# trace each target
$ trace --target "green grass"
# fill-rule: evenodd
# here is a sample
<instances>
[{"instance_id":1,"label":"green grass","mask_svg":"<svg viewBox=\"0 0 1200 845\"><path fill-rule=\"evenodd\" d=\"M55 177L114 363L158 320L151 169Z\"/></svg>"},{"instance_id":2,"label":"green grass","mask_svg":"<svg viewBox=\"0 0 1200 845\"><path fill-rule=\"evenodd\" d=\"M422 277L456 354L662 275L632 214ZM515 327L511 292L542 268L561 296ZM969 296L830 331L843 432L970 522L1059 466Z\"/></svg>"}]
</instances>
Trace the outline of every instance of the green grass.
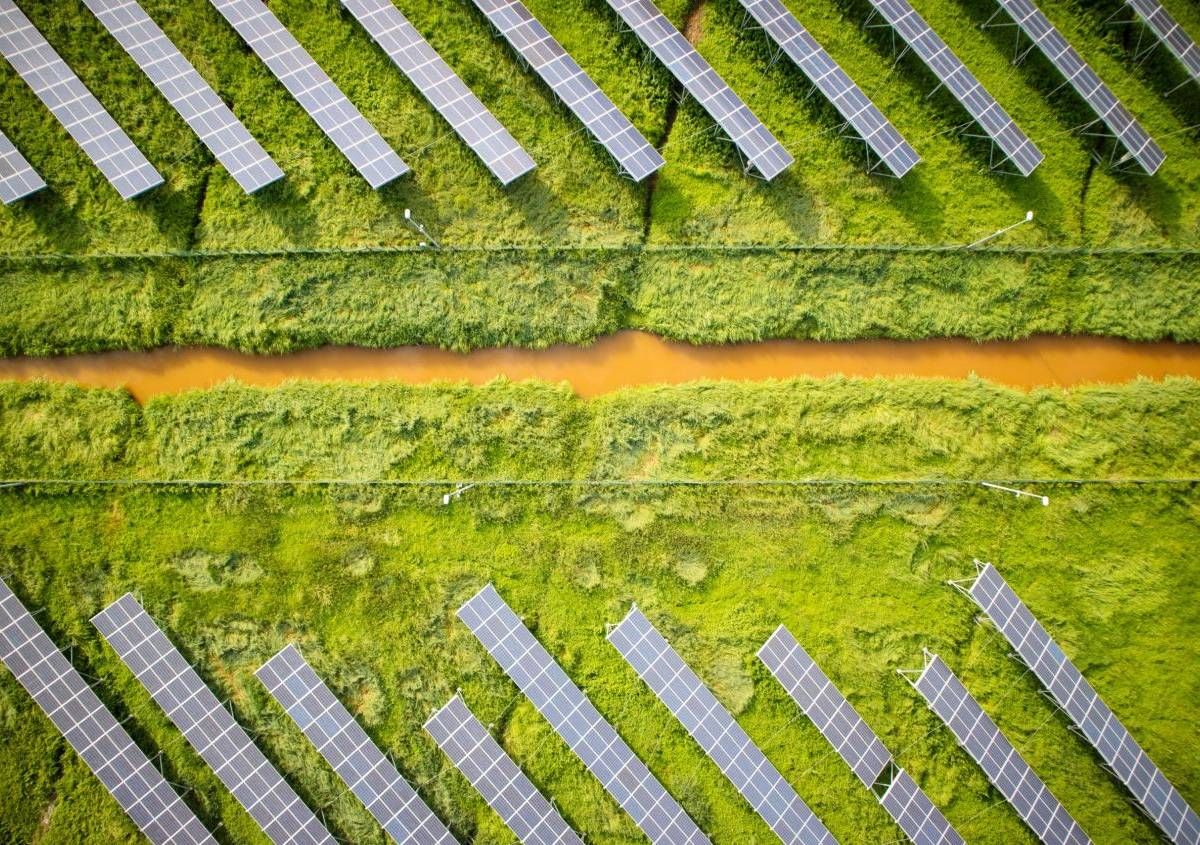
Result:
<instances>
[{"instance_id":1,"label":"green grass","mask_svg":"<svg viewBox=\"0 0 1200 845\"><path fill-rule=\"evenodd\" d=\"M952 131L966 116L944 93L925 100L933 78L910 56L893 69L884 37L858 28L866 5L816 0L794 10L925 157L925 162L903 182L865 175L861 153L831 133L837 122L829 106L803 96L803 78L786 60L771 66L765 36L740 29L736 0L706 0L697 11L698 46L798 159L790 172L770 185L742 175L735 156L692 100L674 109L671 83L601 0L537 0L531 7L669 160L654 182L636 187L618 176L608 158L491 31L469 1L398 4L540 163L533 177L502 190L335 1L273 3L285 23L414 169L414 175L378 192L369 189L205 0L147 1L146 7L289 174L287 180L251 198L243 194L79 1L32 0L22 6L168 179L168 185L134 202L121 202L13 71L0 66L4 130L51 181L53 190L0 213L0 332L4 354L65 352L205 342L249 350L302 348L332 342L374 346L413 342L465 348L506 344L580 343L626 325L705 343L768 337L941 336L1010 337L1045 331L1194 340L1195 255L1164 256L1153 249L1193 249L1200 234L1200 165L1191 126L1200 120L1200 101L1189 88L1165 99L1180 73L1165 56L1134 68L1127 29L1102 25L1118 4L1049 0L1043 7L1168 151L1167 164L1153 180L1090 167L1091 142L1068 133L1086 114L1068 91L1046 98L1058 80L1041 59L1011 68L1009 30L980 31L992 4L979 0L921 0L920 9L1048 155L1033 180L989 174L986 149ZM1133 249L1135 254L900 256L872 246L962 244L1016 220L1030 208L1036 222L1007 236L1006 248ZM416 247L401 217L407 207L450 247L519 246L516 252L228 258L224 251ZM97 256L197 252L199 257L121 261ZM1195 33L1200 13L1178 2L1171 10ZM854 245L865 252L787 251L793 246ZM86 256L30 262L12 257L30 252ZM691 5L677 0L663 7L680 23ZM751 244L767 248L752 257L720 249ZM995 302L998 278L1012 304Z\"/></svg>"},{"instance_id":2,"label":"green grass","mask_svg":"<svg viewBox=\"0 0 1200 845\"><path fill-rule=\"evenodd\" d=\"M438 503L445 486L31 486L0 489L0 572L81 667L101 679L98 691L150 753L162 749L167 774L224 842L261 841L251 823L86 622L89 616L126 590L133 590L311 805L323 807L333 832L357 843L383 842L375 825L251 676L285 642L295 642L462 841L514 841L419 727L457 689L588 842L638 842L637 831L453 616L475 589L491 580L715 843L770 842L769 832L607 643L602 632L636 600L843 842L890 842L900 834L752 655L777 623L788 624L970 842L1028 843L1032 837L894 670L919 665L922 646L939 651L1098 843L1155 843L1156 835L999 641L944 579L970 574L973 555L994 560L1189 801L1200 801L1200 766L1194 753L1200 632L1195 551L1200 535L1194 483L1069 483L1060 479L1178 478L1196 476L1197 383L1185 380L1108 389L1016 393L981 382L830 381L759 385L713 384L623 392L585 403L559 387L497 383L483 388L296 385L276 390L228 388L155 400L142 409L121 393L39 385L0 385L0 477L159 478L543 479L826 478L810 486L480 487L447 509ZM0 839L10 842L136 841L134 831L5 670L0 673ZM1034 486L1053 500L1049 508L953 481L982 478L1058 478ZM909 479L897 485L851 479Z\"/></svg>"}]
</instances>

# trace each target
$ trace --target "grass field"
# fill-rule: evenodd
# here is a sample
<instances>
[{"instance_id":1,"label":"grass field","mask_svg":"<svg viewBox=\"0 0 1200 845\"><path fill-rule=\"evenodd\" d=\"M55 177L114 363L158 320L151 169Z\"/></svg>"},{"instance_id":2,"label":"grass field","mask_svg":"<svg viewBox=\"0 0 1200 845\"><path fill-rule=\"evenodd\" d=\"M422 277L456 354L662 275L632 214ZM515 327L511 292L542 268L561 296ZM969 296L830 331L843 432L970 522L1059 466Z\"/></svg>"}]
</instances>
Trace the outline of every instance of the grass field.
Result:
<instances>
[{"instance_id":1,"label":"grass field","mask_svg":"<svg viewBox=\"0 0 1200 845\"><path fill-rule=\"evenodd\" d=\"M254 197L245 197L79 1L27 0L25 10L169 180L166 187L132 203L121 202L8 66L0 67L0 102L6 131L55 189L0 214L0 331L5 355L208 342L250 350L300 348L332 342L377 346L421 342L462 348L504 344L579 343L626 325L700 342L771 337L937 336L1010 337L1045 331L1195 339L1196 244L1200 229L1200 165L1193 125L1200 121L1200 99L1190 87L1164 98L1181 74L1164 55L1134 67L1135 30L1103 23L1120 4L1051 0L1041 5L1168 151L1168 162L1154 180L1092 166L1092 141L1069 132L1087 118L1070 91L1046 97L1059 82L1042 59L1011 67L1011 29L980 30L992 7L986 0L921 0L921 11L1046 153L1047 161L1030 181L989 173L986 147L953 131L966 116L944 92L925 98L935 80L910 56L894 67L885 35L860 28L867 6L855 0L815 0L793 9L924 156L925 163L901 182L866 175L860 150L835 136L836 117L786 61L772 65L765 35L741 28L736 0L664 3L705 54L798 159L791 171L769 185L742 175L730 145L713 138L712 124L692 100L675 107L676 90L601 0L536 0L529 5L669 160L659 177L639 187L620 178L605 155L496 37L469 1L398 4L540 163L533 177L503 191L335 0L272 3L274 10L414 169L414 177L372 192L205 0L151 0L146 7L286 170L289 178ZM408 207L450 248L512 251L225 257L225 252L416 247L400 213ZM1002 243L1017 253L894 253L876 247L960 245L1020 218L1027 208L1037 217ZM1192 33L1200 30L1200 12L1175 2L1170 9ZM192 257L111 258L166 253ZM1114 247L1134 254L1095 255ZM729 247L761 247L750 256Z\"/></svg>"},{"instance_id":2,"label":"grass field","mask_svg":"<svg viewBox=\"0 0 1200 845\"><path fill-rule=\"evenodd\" d=\"M941 652L1097 843L1156 842L1155 834L991 632L944 580L969 575L973 556L994 560L1187 798L1200 801L1195 729L1200 688L1195 547L1200 539L1195 493L1198 384L1192 381L1022 395L980 382L828 381L629 390L585 403L559 387L497 383L480 389L297 385L270 391L230 387L134 405L124 394L34 384L0 386L0 476L5 478L293 480L289 485L35 486L0 488L0 571L81 667L102 679L98 690L148 750L162 749L169 778L193 789L187 799L224 842L258 841L251 824L90 627L88 616L132 588L311 805L322 808L334 833L355 842L382 842L375 827L251 676L285 642L295 642L461 839L481 843L513 841L419 727L457 688L590 843L637 842L636 831L452 614L481 585L491 580L716 843L770 842L770 834L602 637L636 600L843 842L891 842L900 834L752 656L776 624L788 624L971 843L1022 843L1034 840L894 670L919 665L922 646ZM0 840L51 842L133 840L132 829L5 671L0 674ZM366 480L571 479L571 485L483 486L446 509L438 501L450 484L378 485ZM1049 509L980 489L976 478L1023 479L1053 499ZM817 478L814 484L711 487L653 481ZM312 486L295 481L336 477L358 483Z\"/></svg>"}]
</instances>

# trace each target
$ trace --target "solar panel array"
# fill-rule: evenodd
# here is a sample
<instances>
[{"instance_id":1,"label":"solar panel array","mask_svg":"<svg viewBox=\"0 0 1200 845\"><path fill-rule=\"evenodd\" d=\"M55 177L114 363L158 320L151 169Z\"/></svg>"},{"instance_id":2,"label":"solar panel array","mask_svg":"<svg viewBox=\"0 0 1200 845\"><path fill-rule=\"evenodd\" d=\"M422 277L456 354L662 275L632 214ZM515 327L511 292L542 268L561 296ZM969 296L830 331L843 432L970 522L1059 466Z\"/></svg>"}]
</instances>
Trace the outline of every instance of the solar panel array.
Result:
<instances>
[{"instance_id":1,"label":"solar panel array","mask_svg":"<svg viewBox=\"0 0 1200 845\"><path fill-rule=\"evenodd\" d=\"M1125 0L1145 23L1158 40L1166 46L1179 60L1193 79L1200 81L1200 48L1191 37L1166 10L1158 0Z\"/></svg>"},{"instance_id":2,"label":"solar panel array","mask_svg":"<svg viewBox=\"0 0 1200 845\"><path fill-rule=\"evenodd\" d=\"M153 843L184 845L216 842L190 809L170 787L160 772L137 746L11 590L0 579L0 658L144 835Z\"/></svg>"},{"instance_id":3,"label":"solar panel array","mask_svg":"<svg viewBox=\"0 0 1200 845\"><path fill-rule=\"evenodd\" d=\"M914 685L932 709L949 727L962 747L983 770L988 779L1001 793L1038 838L1047 845L1085 845L1090 839L998 729L943 661L935 655L928 655L926 664Z\"/></svg>"},{"instance_id":4,"label":"solar panel array","mask_svg":"<svg viewBox=\"0 0 1200 845\"><path fill-rule=\"evenodd\" d=\"M625 174L636 181L641 181L662 167L665 163L662 157L534 16L520 0L474 0L476 6L521 57L585 126L592 135L611 155Z\"/></svg>"},{"instance_id":5,"label":"solar panel array","mask_svg":"<svg viewBox=\"0 0 1200 845\"><path fill-rule=\"evenodd\" d=\"M582 841L559 814L466 706L461 697L455 696L426 722L425 729L524 845L582 845Z\"/></svg>"},{"instance_id":6,"label":"solar panel array","mask_svg":"<svg viewBox=\"0 0 1200 845\"><path fill-rule=\"evenodd\" d=\"M584 695L489 584L461 607L457 614L533 704L655 845L685 845L709 842L701 831Z\"/></svg>"},{"instance_id":7,"label":"solar panel array","mask_svg":"<svg viewBox=\"0 0 1200 845\"><path fill-rule=\"evenodd\" d=\"M749 166L766 180L771 180L792 164L794 159L682 34L661 12L651 0L607 0L609 5L716 122L737 148Z\"/></svg>"},{"instance_id":8,"label":"solar panel array","mask_svg":"<svg viewBox=\"0 0 1200 845\"><path fill-rule=\"evenodd\" d=\"M123 198L129 199L161 184L163 179L110 115L15 4L12 0L0 0L0 52L58 120Z\"/></svg>"},{"instance_id":9,"label":"solar panel array","mask_svg":"<svg viewBox=\"0 0 1200 845\"><path fill-rule=\"evenodd\" d=\"M635 606L620 623L609 631L607 638L717 765L723 773L784 843L837 843L832 835L711 692L639 610Z\"/></svg>"},{"instance_id":10,"label":"solar panel array","mask_svg":"<svg viewBox=\"0 0 1200 845\"><path fill-rule=\"evenodd\" d=\"M1200 844L1200 818L1146 754L1057 644L991 564L985 564L968 592L1083 735L1094 747L1106 764L1127 787L1148 815L1174 843Z\"/></svg>"},{"instance_id":11,"label":"solar panel array","mask_svg":"<svg viewBox=\"0 0 1200 845\"><path fill-rule=\"evenodd\" d=\"M1023 176L1029 176L1045 158L1041 152L941 38L917 12L907 0L871 0L874 8L926 65L980 126L996 146Z\"/></svg>"},{"instance_id":12,"label":"solar panel array","mask_svg":"<svg viewBox=\"0 0 1200 845\"><path fill-rule=\"evenodd\" d=\"M418 89L431 105L448 121L459 136L476 154L502 184L507 185L536 167L534 161L393 4L390 0L342 0L343 7L349 10L375 41Z\"/></svg>"},{"instance_id":13,"label":"solar panel array","mask_svg":"<svg viewBox=\"0 0 1200 845\"><path fill-rule=\"evenodd\" d=\"M318 843L335 844L332 837L290 787L132 595L126 594L93 618L94 625L213 771L276 845Z\"/></svg>"},{"instance_id":14,"label":"solar panel array","mask_svg":"<svg viewBox=\"0 0 1200 845\"><path fill-rule=\"evenodd\" d=\"M895 176L900 178L920 162L920 157L894 126L780 0L740 0L744 8L836 109L879 160Z\"/></svg>"},{"instance_id":15,"label":"solar panel array","mask_svg":"<svg viewBox=\"0 0 1200 845\"><path fill-rule=\"evenodd\" d=\"M893 777L879 800L910 840L918 845L962 845L963 841L945 817L905 771L894 766L892 756L880 740L786 628L781 625L757 652L760 659L865 786L871 790L889 771Z\"/></svg>"},{"instance_id":16,"label":"solar panel array","mask_svg":"<svg viewBox=\"0 0 1200 845\"><path fill-rule=\"evenodd\" d=\"M189 62L135 0L84 0L90 9L244 190L251 193L283 177L282 171Z\"/></svg>"},{"instance_id":17,"label":"solar panel array","mask_svg":"<svg viewBox=\"0 0 1200 845\"><path fill-rule=\"evenodd\" d=\"M7 205L38 191L47 186L45 182L8 138L0 131L0 201Z\"/></svg>"},{"instance_id":18,"label":"solar panel array","mask_svg":"<svg viewBox=\"0 0 1200 845\"><path fill-rule=\"evenodd\" d=\"M1125 148L1128 154L1148 174L1155 174L1165 159L1165 154L1116 96L1046 17L1030 0L996 0L1000 5L1094 111L1098 117Z\"/></svg>"},{"instance_id":19,"label":"solar panel array","mask_svg":"<svg viewBox=\"0 0 1200 845\"><path fill-rule=\"evenodd\" d=\"M409 172L409 168L340 90L261 0L211 0L212 3L328 137L373 188L377 188Z\"/></svg>"},{"instance_id":20,"label":"solar panel array","mask_svg":"<svg viewBox=\"0 0 1200 845\"><path fill-rule=\"evenodd\" d=\"M255 674L356 797L360 799L391 839L400 845L453 845L455 841L451 834L306 661L295 646L289 644L261 667Z\"/></svg>"}]
</instances>

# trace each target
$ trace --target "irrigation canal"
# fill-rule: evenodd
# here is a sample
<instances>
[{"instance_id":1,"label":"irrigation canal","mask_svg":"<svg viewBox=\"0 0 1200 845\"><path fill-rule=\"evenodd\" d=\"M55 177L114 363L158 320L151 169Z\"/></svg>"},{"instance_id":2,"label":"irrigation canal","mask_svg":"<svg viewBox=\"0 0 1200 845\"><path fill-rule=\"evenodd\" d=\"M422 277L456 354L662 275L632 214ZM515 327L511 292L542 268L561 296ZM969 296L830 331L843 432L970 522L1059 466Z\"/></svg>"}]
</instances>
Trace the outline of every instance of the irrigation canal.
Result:
<instances>
[{"instance_id":1,"label":"irrigation canal","mask_svg":"<svg viewBox=\"0 0 1200 845\"><path fill-rule=\"evenodd\" d=\"M783 340L729 345L694 346L635 331L623 331L587 347L557 346L545 350L491 349L464 354L426 347L379 350L329 347L285 355L252 355L211 348L169 348L146 352L116 352L59 357L0 359L0 379L32 380L40 378L100 387L125 387L141 402L158 395L205 388L230 380L257 385L274 385L291 380L395 381L416 384L438 381L486 382L499 377L569 383L582 397L594 396L626 387L703 380L757 380L812 376L963 378L972 375L1017 388L1127 382L1137 377L1200 376L1200 345L1168 342L1138 343L1105 338L1048 336L1016 341L975 342L958 339L832 342Z\"/></svg>"}]
</instances>

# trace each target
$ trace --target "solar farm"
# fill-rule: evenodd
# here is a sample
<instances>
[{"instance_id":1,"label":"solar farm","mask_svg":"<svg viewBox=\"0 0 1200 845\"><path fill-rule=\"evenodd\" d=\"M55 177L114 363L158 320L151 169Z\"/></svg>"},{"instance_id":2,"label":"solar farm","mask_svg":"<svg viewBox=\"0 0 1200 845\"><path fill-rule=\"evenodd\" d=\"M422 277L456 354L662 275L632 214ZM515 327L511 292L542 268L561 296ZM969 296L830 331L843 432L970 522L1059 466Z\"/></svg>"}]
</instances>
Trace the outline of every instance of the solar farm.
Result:
<instances>
[{"instance_id":1,"label":"solar farm","mask_svg":"<svg viewBox=\"0 0 1200 845\"><path fill-rule=\"evenodd\" d=\"M1190 376L1200 318L1200 6L1171 0L0 0L0 355L36 372L0 387L0 842L329 845L722 845L736 843L924 845L1200 845L1200 380ZM336 367L360 351L546 352L585 368L592 342L630 329L719 351L727 344L897 341L893 354L916 361L917 340L970 341L979 357L1021 338L1103 339L1167 362L1162 378L1059 379L1071 350L1042 353L1051 382L1021 390L971 376L638 381L589 397L568 381L353 381ZM232 380L152 393L85 385L88 365L157 375L165 352L245 356L292 375L261 388ZM80 368L54 380L36 375L39 359Z\"/></svg>"}]
</instances>

